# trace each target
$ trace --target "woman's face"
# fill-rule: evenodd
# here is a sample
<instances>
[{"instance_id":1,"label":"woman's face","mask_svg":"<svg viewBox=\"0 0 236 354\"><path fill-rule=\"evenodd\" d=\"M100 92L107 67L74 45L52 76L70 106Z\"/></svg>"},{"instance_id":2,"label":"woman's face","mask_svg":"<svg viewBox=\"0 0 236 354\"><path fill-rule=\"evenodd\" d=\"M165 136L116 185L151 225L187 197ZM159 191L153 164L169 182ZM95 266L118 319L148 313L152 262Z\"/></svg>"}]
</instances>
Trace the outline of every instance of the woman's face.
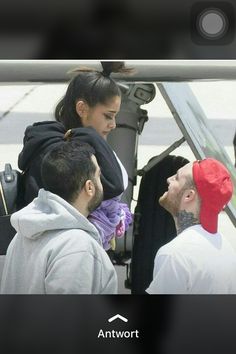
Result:
<instances>
[{"instance_id":1,"label":"woman's face","mask_svg":"<svg viewBox=\"0 0 236 354\"><path fill-rule=\"evenodd\" d=\"M109 133L116 127L116 123L115 118L120 109L121 99L119 96L115 96L109 100L108 100L106 104L98 104L94 107L90 107L82 101L77 102L77 113L81 116L82 125L85 127L91 126L106 140ZM82 111L78 111L79 102L83 102L84 106Z\"/></svg>"}]
</instances>

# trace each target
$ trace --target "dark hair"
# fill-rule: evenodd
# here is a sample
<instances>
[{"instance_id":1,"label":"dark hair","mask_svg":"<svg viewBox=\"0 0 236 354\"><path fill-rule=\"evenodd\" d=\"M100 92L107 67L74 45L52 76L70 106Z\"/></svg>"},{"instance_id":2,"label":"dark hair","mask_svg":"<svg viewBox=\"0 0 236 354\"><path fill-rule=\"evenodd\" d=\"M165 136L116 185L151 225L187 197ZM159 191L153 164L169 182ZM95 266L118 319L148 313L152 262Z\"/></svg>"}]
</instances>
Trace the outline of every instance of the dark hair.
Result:
<instances>
[{"instance_id":1,"label":"dark hair","mask_svg":"<svg viewBox=\"0 0 236 354\"><path fill-rule=\"evenodd\" d=\"M55 116L56 120L61 122L65 127L67 129L81 127L82 125L80 118L76 111L76 104L79 99L84 100L91 108L99 104L104 104L111 98L115 96L121 96L121 92L118 85L110 76L111 72L118 73L116 72L125 73L131 73L133 69L125 67L124 62L101 62L103 70L102 72L85 68L72 71L78 73L70 82L65 95L57 105L55 111Z\"/></svg>"},{"instance_id":2,"label":"dark hair","mask_svg":"<svg viewBox=\"0 0 236 354\"><path fill-rule=\"evenodd\" d=\"M82 189L85 183L89 179L94 180L94 175L97 168L90 157L96 153L90 145L73 140L68 141L62 142L54 147L44 156L41 167L41 173L43 188L59 196L71 204L74 201Z\"/></svg>"}]
</instances>

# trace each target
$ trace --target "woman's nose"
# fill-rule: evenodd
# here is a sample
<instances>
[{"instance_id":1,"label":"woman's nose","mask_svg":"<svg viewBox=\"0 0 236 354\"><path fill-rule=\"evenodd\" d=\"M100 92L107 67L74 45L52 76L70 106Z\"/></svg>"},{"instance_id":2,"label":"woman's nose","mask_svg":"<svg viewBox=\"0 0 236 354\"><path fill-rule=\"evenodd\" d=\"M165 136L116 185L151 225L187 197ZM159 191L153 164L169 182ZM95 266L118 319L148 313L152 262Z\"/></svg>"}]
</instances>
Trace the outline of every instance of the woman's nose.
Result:
<instances>
[{"instance_id":1,"label":"woman's nose","mask_svg":"<svg viewBox=\"0 0 236 354\"><path fill-rule=\"evenodd\" d=\"M114 129L116 128L116 122L114 118L110 123L109 121L109 128L113 130Z\"/></svg>"}]
</instances>

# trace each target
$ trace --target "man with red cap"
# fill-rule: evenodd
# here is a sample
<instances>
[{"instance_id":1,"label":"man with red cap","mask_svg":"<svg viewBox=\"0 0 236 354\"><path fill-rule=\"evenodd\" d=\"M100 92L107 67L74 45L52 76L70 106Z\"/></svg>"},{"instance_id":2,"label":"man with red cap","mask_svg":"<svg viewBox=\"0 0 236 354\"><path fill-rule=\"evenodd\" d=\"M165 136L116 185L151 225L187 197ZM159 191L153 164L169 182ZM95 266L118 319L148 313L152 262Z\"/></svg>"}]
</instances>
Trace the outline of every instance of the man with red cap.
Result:
<instances>
[{"instance_id":1,"label":"man with red cap","mask_svg":"<svg viewBox=\"0 0 236 354\"><path fill-rule=\"evenodd\" d=\"M179 169L175 175L167 179L169 189L159 199L159 204L172 214L177 230L177 237L159 249L155 258L153 280L146 291L150 294L225 294L236 293L236 251L224 237L217 231L218 215L229 202L233 193L233 184L229 173L223 164L213 158L208 158L190 163Z\"/></svg>"}]
</instances>

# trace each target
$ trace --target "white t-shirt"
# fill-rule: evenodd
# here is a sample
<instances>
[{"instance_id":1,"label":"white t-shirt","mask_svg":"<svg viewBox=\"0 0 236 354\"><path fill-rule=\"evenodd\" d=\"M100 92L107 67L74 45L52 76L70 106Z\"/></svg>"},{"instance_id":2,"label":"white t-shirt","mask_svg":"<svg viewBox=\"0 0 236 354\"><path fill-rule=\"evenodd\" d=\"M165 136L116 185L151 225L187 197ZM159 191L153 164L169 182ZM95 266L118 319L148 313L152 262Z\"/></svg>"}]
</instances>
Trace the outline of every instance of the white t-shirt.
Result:
<instances>
[{"instance_id":1,"label":"white t-shirt","mask_svg":"<svg viewBox=\"0 0 236 354\"><path fill-rule=\"evenodd\" d=\"M124 189L125 191L128 186L128 175L126 170L122 163L115 152L113 151L118 163L119 163L121 169L123 181Z\"/></svg>"},{"instance_id":2,"label":"white t-shirt","mask_svg":"<svg viewBox=\"0 0 236 354\"><path fill-rule=\"evenodd\" d=\"M159 249L155 258L153 276L153 280L146 291L150 294L236 294L236 252L227 240L220 233L212 234L203 229L201 225L195 225L185 230L176 237L170 242Z\"/></svg>"}]
</instances>

